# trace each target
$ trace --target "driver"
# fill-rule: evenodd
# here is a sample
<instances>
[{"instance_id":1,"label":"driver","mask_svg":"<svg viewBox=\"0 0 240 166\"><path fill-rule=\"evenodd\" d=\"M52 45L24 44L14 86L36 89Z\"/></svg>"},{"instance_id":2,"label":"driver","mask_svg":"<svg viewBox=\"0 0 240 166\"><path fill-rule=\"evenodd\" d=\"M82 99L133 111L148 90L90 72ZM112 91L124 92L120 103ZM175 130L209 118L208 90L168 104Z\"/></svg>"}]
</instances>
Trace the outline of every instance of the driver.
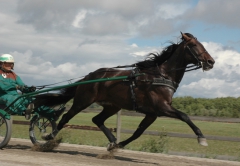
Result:
<instances>
[{"instance_id":1,"label":"driver","mask_svg":"<svg viewBox=\"0 0 240 166\"><path fill-rule=\"evenodd\" d=\"M34 92L37 88L33 86L30 87L24 84L20 77L13 72L14 66L14 59L12 55L8 54L4 54L0 56L0 104L7 106L9 106L14 100L20 96L20 95L17 90L22 91L20 92L25 93ZM30 119L31 112L27 111L27 106L33 101L31 97L29 98L21 98L14 102L13 107L10 107L10 110L15 113L19 115L25 115L26 119ZM58 111L54 111L54 110L46 106L43 106L39 107L34 109L34 110L39 113L46 116L47 117L53 117L52 121L53 120L57 120L60 115L61 115L65 108L62 109ZM15 108L17 109L12 109Z\"/></svg>"}]
</instances>

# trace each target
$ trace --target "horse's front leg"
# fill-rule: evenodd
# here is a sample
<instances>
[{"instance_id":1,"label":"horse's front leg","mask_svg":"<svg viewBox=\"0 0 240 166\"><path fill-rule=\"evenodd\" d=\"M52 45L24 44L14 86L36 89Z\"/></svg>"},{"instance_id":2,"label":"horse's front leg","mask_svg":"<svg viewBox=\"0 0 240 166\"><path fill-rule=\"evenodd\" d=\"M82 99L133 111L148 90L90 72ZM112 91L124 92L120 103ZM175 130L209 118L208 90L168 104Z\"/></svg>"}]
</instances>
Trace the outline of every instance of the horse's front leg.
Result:
<instances>
[{"instance_id":1,"label":"horse's front leg","mask_svg":"<svg viewBox=\"0 0 240 166\"><path fill-rule=\"evenodd\" d=\"M200 129L194 124L186 114L177 110L178 111L178 115L180 119L181 120L185 122L191 127L194 132L198 137L198 143L203 146L208 146L208 145L207 141L205 137L202 133Z\"/></svg>"},{"instance_id":2,"label":"horse's front leg","mask_svg":"<svg viewBox=\"0 0 240 166\"><path fill-rule=\"evenodd\" d=\"M119 147L122 148L134 140L140 137L145 130L156 120L157 116L151 115L146 115L144 119L142 120L137 129L130 138L119 143L118 144Z\"/></svg>"},{"instance_id":3,"label":"horse's front leg","mask_svg":"<svg viewBox=\"0 0 240 166\"><path fill-rule=\"evenodd\" d=\"M164 109L165 110L164 112L165 116L166 116L179 119L182 120L182 121L187 123L192 129L197 136L198 138L198 143L203 146L208 146L206 139L199 128L194 124L186 114L176 109L171 106L170 105L168 110Z\"/></svg>"}]
</instances>

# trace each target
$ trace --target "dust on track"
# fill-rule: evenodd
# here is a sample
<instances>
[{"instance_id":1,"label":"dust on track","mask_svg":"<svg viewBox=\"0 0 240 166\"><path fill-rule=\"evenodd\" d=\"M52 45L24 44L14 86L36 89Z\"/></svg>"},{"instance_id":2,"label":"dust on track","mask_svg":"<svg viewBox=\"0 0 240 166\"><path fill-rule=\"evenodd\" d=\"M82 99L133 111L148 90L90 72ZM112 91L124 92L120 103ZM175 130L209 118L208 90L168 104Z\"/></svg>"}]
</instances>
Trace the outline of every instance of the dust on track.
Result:
<instances>
[{"instance_id":1,"label":"dust on track","mask_svg":"<svg viewBox=\"0 0 240 166\"><path fill-rule=\"evenodd\" d=\"M228 161L211 159L191 157L187 157L171 155L151 153L141 152L126 150L118 150L113 152L109 152L103 147L98 147L82 145L77 145L62 143L57 146L51 151L45 152L37 151L33 151L33 146L30 140L18 139L12 138L8 146L0 151L1 156L0 159L0 165L3 166L44 166L48 165L55 166L63 166L67 165L76 166L122 166L139 166L143 165L156 166L217 166L239 166L240 162Z\"/></svg>"}]
</instances>

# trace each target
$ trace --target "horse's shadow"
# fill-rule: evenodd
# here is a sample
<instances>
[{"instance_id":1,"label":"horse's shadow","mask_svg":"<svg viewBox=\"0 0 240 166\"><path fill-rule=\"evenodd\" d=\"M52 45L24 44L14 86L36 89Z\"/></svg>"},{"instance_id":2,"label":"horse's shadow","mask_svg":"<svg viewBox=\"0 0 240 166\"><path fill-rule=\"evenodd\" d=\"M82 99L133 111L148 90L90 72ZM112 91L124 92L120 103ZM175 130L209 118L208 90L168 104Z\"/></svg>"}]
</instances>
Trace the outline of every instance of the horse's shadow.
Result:
<instances>
[{"instance_id":1,"label":"horse's shadow","mask_svg":"<svg viewBox=\"0 0 240 166\"><path fill-rule=\"evenodd\" d=\"M95 153L91 153L79 151L65 150L64 150L55 149L48 152L41 152L44 153L59 153L73 155L80 155L90 157L98 158L98 155L100 154ZM106 152L105 156L106 155L113 155L113 158L110 159L113 159L118 160L131 162L136 163L141 163L149 165L151 164L154 165L160 165L157 163L148 162L141 160L128 157L118 156L120 155L115 155L110 152ZM14 145L9 145L7 146L3 149L1 150L8 149L12 149L27 150L31 150L32 147L27 145L23 145L18 144ZM104 159L106 159L105 157Z\"/></svg>"}]
</instances>

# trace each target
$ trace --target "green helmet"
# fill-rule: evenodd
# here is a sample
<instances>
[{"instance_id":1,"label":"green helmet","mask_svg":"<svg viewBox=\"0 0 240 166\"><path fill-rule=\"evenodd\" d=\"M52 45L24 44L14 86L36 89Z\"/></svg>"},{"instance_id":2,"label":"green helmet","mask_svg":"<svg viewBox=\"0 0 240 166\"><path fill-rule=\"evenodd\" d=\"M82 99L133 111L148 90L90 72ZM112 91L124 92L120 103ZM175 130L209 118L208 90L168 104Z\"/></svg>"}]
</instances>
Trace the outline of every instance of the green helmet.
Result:
<instances>
[{"instance_id":1,"label":"green helmet","mask_svg":"<svg viewBox=\"0 0 240 166\"><path fill-rule=\"evenodd\" d=\"M14 59L12 55L8 54L2 54L0 57L0 62L5 62L14 63Z\"/></svg>"}]
</instances>

